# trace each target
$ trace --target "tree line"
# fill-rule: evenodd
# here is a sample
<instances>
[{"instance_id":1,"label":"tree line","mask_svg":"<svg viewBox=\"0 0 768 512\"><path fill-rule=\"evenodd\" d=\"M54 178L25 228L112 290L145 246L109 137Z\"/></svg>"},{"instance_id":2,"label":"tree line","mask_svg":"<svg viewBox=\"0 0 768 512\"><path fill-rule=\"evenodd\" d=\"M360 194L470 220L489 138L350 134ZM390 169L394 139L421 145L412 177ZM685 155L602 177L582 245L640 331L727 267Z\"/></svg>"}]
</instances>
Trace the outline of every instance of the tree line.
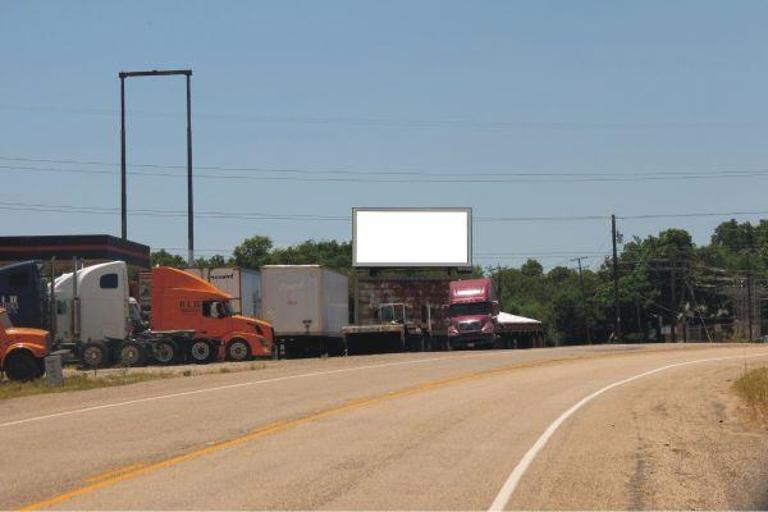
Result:
<instances>
[{"instance_id":1,"label":"tree line","mask_svg":"<svg viewBox=\"0 0 768 512\"><path fill-rule=\"evenodd\" d=\"M768 220L740 223L733 219L716 226L707 245L696 246L687 230L671 228L641 239L636 236L621 246L617 261L620 331L624 341L661 340L662 326L685 324L707 326L733 323L737 308L732 291L750 287L751 296L758 296L768 275ZM483 275L494 279L502 311L538 319L544 323L548 342L560 344L578 344L588 342L605 342L614 332L614 300L613 261L607 256L597 266L589 265L580 274L577 268L556 266L546 271L540 262L532 258L518 266L503 265L474 269L473 276ZM257 269L266 264L319 264L353 276L351 242L330 240L320 241L309 240L287 247L275 247L268 236L256 236L243 240L228 257L220 255L197 259L195 265L199 267L235 266ZM182 257L160 250L151 254L152 264L186 268L186 262ZM759 313L754 322L759 324Z\"/></svg>"}]
</instances>

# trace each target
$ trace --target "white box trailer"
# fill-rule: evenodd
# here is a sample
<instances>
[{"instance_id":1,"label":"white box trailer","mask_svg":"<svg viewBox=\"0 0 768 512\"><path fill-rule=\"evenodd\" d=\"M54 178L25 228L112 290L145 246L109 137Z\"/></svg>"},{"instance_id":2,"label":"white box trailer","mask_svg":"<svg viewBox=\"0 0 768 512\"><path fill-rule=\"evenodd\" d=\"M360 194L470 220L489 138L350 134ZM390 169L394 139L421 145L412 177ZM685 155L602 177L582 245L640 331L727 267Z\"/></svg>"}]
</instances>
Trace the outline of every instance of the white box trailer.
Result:
<instances>
[{"instance_id":1,"label":"white box trailer","mask_svg":"<svg viewBox=\"0 0 768 512\"><path fill-rule=\"evenodd\" d=\"M258 271L236 267L218 267L216 268L194 268L186 269L187 272L197 276L209 282L222 291L232 296L231 305L235 313L256 318L261 318L262 301L261 294L261 275Z\"/></svg>"},{"instance_id":2,"label":"white box trailer","mask_svg":"<svg viewBox=\"0 0 768 512\"><path fill-rule=\"evenodd\" d=\"M287 355L314 355L318 353L341 352L343 348L341 328L349 322L349 289L347 276L317 265L267 265L262 267L262 306L263 318L272 324L278 341L282 342Z\"/></svg>"}]
</instances>

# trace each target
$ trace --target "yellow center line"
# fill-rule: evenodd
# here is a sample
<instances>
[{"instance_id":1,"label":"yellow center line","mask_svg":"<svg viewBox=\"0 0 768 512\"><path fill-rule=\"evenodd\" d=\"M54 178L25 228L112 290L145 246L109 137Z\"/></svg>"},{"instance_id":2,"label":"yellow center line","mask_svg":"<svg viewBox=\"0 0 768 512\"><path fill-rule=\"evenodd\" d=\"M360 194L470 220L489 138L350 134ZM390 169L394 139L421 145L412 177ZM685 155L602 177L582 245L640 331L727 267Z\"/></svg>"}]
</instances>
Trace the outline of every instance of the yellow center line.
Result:
<instances>
[{"instance_id":1,"label":"yellow center line","mask_svg":"<svg viewBox=\"0 0 768 512\"><path fill-rule=\"evenodd\" d=\"M138 465L134 469L129 466L95 476L86 480L87 484L47 499L26 505L19 510L24 511L46 509L76 497L83 496L127 480L132 480L141 476L249 442L334 415L338 415L364 407L408 396L423 393L441 387L481 379L516 370L555 364L577 362L580 358L560 358L543 361L506 365L495 368L447 378L430 381L383 394L351 400L342 404L296 418L279 420L257 428L239 437L217 442L188 452L152 463ZM615 356L625 356L630 354L613 353L591 357L597 359Z\"/></svg>"},{"instance_id":2,"label":"yellow center line","mask_svg":"<svg viewBox=\"0 0 768 512\"><path fill-rule=\"evenodd\" d=\"M136 463L130 465L119 467L90 477L84 480L87 483L93 483L108 479L114 476L121 474L146 466L146 463Z\"/></svg>"}]
</instances>

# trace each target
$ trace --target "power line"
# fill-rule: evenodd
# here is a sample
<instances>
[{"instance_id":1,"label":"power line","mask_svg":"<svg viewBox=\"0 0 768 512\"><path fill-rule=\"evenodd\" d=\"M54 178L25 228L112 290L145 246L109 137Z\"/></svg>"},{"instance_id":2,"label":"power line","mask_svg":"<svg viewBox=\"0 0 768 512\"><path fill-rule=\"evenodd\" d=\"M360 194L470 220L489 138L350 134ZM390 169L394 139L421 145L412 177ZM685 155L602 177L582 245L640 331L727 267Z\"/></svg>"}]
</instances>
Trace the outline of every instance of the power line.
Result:
<instances>
[{"instance_id":1,"label":"power line","mask_svg":"<svg viewBox=\"0 0 768 512\"><path fill-rule=\"evenodd\" d=\"M334 216L310 214L281 214L253 212L199 211L194 215L202 217L217 218L280 220L313 220L351 222L351 218L347 216ZM120 209L91 206L32 203L0 201L0 209L16 211L40 211L56 213L115 213ZM484 217L474 216L473 221L480 223L515 222L562 222L585 221L606 221L611 217L596 215L568 216ZM693 217L700 216L705 217L768 214L768 211L759 211L704 212L681 214L655 214L621 217L616 218L660 218ZM137 215L154 215L174 217L188 215L184 210L132 209L131 213ZM762 247L758 245L741 245L740 247L757 249Z\"/></svg>"},{"instance_id":2,"label":"power line","mask_svg":"<svg viewBox=\"0 0 768 512\"><path fill-rule=\"evenodd\" d=\"M618 218L623 220L644 219L677 218L694 217L734 216L751 215L761 215L768 214L768 210L758 210L754 211L741 211L719 212L702 212L680 213L647 214L637 215L616 216Z\"/></svg>"},{"instance_id":3,"label":"power line","mask_svg":"<svg viewBox=\"0 0 768 512\"><path fill-rule=\"evenodd\" d=\"M768 170L699 172L693 171L650 171L630 173L618 172L558 171L503 171L493 172L480 170L446 171L423 171L383 169L377 170L349 170L285 168L204 166L195 166L199 170L210 170L228 172L244 172L266 174L274 174L267 176L255 176L248 174L197 173L196 178L222 180L278 181L315 182L388 183L558 183L583 182L625 182L709 179L768 177ZM101 175L110 176L115 174L107 170L93 169L13 165L0 165L0 169L8 171ZM71 164L97 166L116 166L115 162L63 159L40 159L9 157L0 157L2 161L11 162ZM151 171L132 171L130 175L139 176L164 177L180 179L186 176L179 173ZM184 169L184 166L167 164L133 164L129 167L155 169ZM420 179L393 178L388 176L412 176ZM319 177L316 175L341 175ZM622 218L646 218L640 216Z\"/></svg>"},{"instance_id":4,"label":"power line","mask_svg":"<svg viewBox=\"0 0 768 512\"><path fill-rule=\"evenodd\" d=\"M610 121L606 122L517 121L457 119L401 119L371 116L272 116L228 113L198 112L195 117L206 119L228 121L246 121L262 123L295 123L321 125L379 126L398 128L466 128L488 130L531 129L529 128L563 130L587 129L604 130L629 129L672 128L679 129L702 126L722 126L748 128L752 129L764 126L763 122L703 122L699 121L645 122ZM114 109L108 108L17 105L0 105L0 110L35 113L55 113L113 117L117 117L118 113ZM184 117L182 113L167 111L163 112L132 109L128 111L133 116L156 118L177 118Z\"/></svg>"}]
</instances>

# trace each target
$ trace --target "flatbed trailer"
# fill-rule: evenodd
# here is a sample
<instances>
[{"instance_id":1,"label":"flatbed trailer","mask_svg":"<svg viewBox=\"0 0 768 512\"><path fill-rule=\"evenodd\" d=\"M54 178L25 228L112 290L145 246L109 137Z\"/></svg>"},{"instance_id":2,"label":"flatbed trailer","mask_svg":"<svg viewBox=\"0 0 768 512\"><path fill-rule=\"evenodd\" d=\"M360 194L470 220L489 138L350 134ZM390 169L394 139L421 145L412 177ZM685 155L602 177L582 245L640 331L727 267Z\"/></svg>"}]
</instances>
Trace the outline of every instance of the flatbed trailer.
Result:
<instances>
[{"instance_id":1,"label":"flatbed trailer","mask_svg":"<svg viewBox=\"0 0 768 512\"><path fill-rule=\"evenodd\" d=\"M406 326L399 324L379 324L377 325L351 325L342 327L344 350L346 355L365 354L387 352L399 352L404 351L406 346L407 330Z\"/></svg>"},{"instance_id":2,"label":"flatbed trailer","mask_svg":"<svg viewBox=\"0 0 768 512\"><path fill-rule=\"evenodd\" d=\"M437 349L439 344L432 337L431 325L429 321L425 323L412 320L408 315L409 309L408 305L401 303L387 303L379 305L377 317L384 321L379 323L347 325L342 327L345 354L365 354L387 352L420 351ZM430 314L427 310L427 319Z\"/></svg>"}]
</instances>

